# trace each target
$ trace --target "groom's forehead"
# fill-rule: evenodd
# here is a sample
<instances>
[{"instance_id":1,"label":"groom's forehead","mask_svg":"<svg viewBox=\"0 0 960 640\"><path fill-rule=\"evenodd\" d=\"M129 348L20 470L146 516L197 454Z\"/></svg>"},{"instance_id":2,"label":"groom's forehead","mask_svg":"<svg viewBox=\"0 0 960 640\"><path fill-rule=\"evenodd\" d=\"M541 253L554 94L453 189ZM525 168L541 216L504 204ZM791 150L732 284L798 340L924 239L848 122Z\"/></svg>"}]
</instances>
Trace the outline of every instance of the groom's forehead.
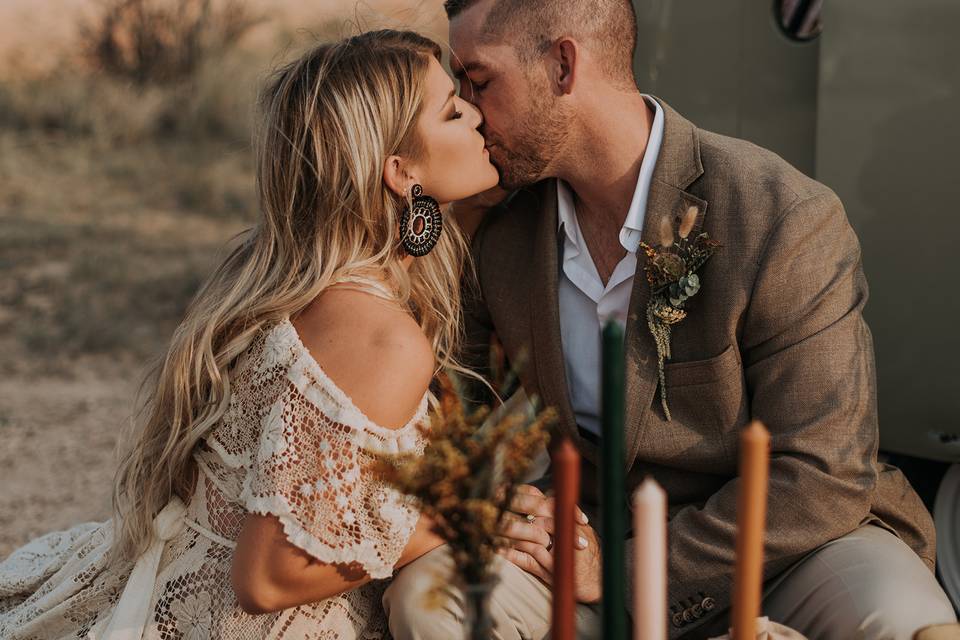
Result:
<instances>
[{"instance_id":1,"label":"groom's forehead","mask_svg":"<svg viewBox=\"0 0 960 640\"><path fill-rule=\"evenodd\" d=\"M499 45L485 45L451 49L450 60L451 71L459 78L471 73L499 73L517 64L516 54L510 45L501 44Z\"/></svg>"},{"instance_id":2,"label":"groom's forehead","mask_svg":"<svg viewBox=\"0 0 960 640\"><path fill-rule=\"evenodd\" d=\"M491 7L489 3L481 1L471 5L451 19L449 25L449 45L451 49L451 67L455 70L462 69L466 72L478 70L481 65L487 70L496 66L495 61L502 57L504 52L498 51L502 45L500 32L487 24L487 17Z\"/></svg>"}]
</instances>

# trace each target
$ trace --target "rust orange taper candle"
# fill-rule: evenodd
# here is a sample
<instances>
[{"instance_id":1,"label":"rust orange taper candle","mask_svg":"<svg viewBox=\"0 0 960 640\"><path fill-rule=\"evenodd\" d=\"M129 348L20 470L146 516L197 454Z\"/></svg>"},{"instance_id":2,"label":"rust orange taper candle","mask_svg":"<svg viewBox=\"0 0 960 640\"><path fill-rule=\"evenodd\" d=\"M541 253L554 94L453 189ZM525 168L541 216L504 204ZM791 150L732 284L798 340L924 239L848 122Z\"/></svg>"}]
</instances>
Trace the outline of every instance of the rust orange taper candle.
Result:
<instances>
[{"instance_id":1,"label":"rust orange taper candle","mask_svg":"<svg viewBox=\"0 0 960 640\"><path fill-rule=\"evenodd\" d=\"M570 439L565 436L553 452L554 524L553 556L554 560L553 579L552 622L551 639L556 640L575 640L575 589L574 560L576 535L575 526L575 514L579 491L580 475L580 456Z\"/></svg>"},{"instance_id":2,"label":"rust orange taper candle","mask_svg":"<svg viewBox=\"0 0 960 640\"><path fill-rule=\"evenodd\" d=\"M740 434L739 483L737 508L736 569L735 567L732 623L734 640L754 640L756 636L756 621L760 613L764 538L769 466L769 433L761 422L753 420Z\"/></svg>"}]
</instances>

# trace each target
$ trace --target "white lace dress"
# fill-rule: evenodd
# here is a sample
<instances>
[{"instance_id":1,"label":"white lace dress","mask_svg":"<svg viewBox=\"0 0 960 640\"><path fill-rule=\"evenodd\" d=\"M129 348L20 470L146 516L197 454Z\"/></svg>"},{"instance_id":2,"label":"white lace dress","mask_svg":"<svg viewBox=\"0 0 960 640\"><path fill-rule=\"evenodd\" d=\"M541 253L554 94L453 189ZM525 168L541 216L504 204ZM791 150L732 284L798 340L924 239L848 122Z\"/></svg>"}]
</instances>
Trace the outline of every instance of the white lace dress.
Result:
<instances>
[{"instance_id":1,"label":"white lace dress","mask_svg":"<svg viewBox=\"0 0 960 640\"><path fill-rule=\"evenodd\" d=\"M422 452L426 442L417 428L426 418L427 394L410 423L397 430L383 428L370 421L318 366L287 319L264 329L235 367L229 412L194 454L201 473L188 505L175 498L153 522L160 540L132 565L110 568L104 559L112 537L111 523L87 523L33 540L0 563L0 638L133 638L198 640L204 638L389 638L380 598L395 565L420 516L407 499L378 480L369 468L379 453ZM270 614L251 616L239 608L230 581L231 560L243 518L249 512L275 515L292 543L325 563L358 563L375 580L334 598Z\"/></svg>"}]
</instances>

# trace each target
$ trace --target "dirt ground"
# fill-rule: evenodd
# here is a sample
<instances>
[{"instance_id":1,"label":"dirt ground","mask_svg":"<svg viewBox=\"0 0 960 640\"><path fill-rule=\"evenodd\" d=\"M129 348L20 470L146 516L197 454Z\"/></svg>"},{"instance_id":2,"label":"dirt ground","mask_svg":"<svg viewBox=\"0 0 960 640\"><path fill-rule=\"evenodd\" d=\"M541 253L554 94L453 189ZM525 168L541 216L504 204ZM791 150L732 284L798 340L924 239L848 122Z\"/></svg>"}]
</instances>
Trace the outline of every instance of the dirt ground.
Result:
<instances>
[{"instance_id":1,"label":"dirt ground","mask_svg":"<svg viewBox=\"0 0 960 640\"><path fill-rule=\"evenodd\" d=\"M211 141L186 149L177 141L149 148L114 148L105 153L85 140L50 140L41 135L0 135L0 189L0 518L0 558L38 534L108 517L117 438L132 416L138 385L152 361L163 349L190 298L232 236L247 227L256 216L250 151ZM230 197L183 197L182 191L207 182L204 192L226 194ZM230 203L249 202L239 210ZM192 165L177 159L192 157Z\"/></svg>"},{"instance_id":2,"label":"dirt ground","mask_svg":"<svg viewBox=\"0 0 960 640\"><path fill-rule=\"evenodd\" d=\"M207 196L187 207L176 194L193 172L193 185L208 175L223 176L213 191L233 194L226 201L245 199L254 204L250 159L243 150L230 155L208 148L207 153L228 159L215 163L205 158L179 173L170 169L172 157L184 156L178 144L152 149L112 149L108 158L84 141L51 141L27 136L0 138L0 192L0 539L0 559L34 536L81 522L108 518L117 440L132 416L138 385L153 358L161 352L193 292L231 236L250 224L253 204L239 212L217 211Z\"/></svg>"},{"instance_id":3,"label":"dirt ground","mask_svg":"<svg viewBox=\"0 0 960 640\"><path fill-rule=\"evenodd\" d=\"M114 466L113 453L125 416L130 415L135 385L121 366L119 371L99 373L77 370L74 376L26 375L7 377L0 382L0 430L3 434L0 449L0 467L3 479L0 495L0 557L4 557L20 544L48 531L67 528L79 522L107 519L110 509L110 489Z\"/></svg>"}]
</instances>

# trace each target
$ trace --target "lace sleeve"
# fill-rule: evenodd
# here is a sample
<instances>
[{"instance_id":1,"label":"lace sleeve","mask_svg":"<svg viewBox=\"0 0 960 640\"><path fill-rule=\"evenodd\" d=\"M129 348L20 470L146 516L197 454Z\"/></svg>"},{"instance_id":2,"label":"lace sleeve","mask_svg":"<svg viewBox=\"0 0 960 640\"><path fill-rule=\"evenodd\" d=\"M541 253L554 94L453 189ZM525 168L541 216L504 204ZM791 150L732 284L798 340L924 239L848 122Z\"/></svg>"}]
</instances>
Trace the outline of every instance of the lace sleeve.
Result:
<instances>
[{"instance_id":1,"label":"lace sleeve","mask_svg":"<svg viewBox=\"0 0 960 640\"><path fill-rule=\"evenodd\" d=\"M377 478L372 466L381 454L422 449L423 445L415 423L422 411L407 426L393 431L371 423L311 360L298 357L288 370L279 394L260 422L259 439L247 457L248 469L240 499L247 511L277 516L289 541L321 561L329 563L357 563L374 579L390 577L397 561L414 530L419 514L410 500Z\"/></svg>"}]
</instances>

